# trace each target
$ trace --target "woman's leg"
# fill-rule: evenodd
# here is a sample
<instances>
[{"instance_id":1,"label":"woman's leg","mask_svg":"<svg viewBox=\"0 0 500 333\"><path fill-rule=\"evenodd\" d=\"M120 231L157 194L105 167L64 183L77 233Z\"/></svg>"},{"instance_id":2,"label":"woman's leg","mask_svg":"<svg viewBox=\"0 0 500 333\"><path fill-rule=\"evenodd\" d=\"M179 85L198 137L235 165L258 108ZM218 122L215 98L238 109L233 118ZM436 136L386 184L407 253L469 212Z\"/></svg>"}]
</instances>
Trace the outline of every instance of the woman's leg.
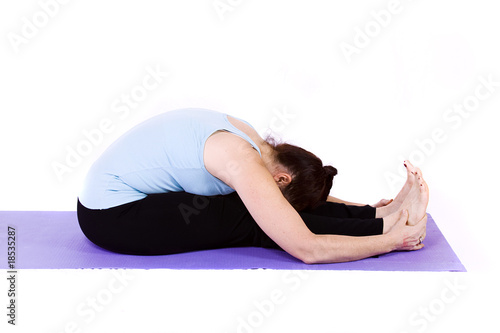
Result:
<instances>
[{"instance_id":1,"label":"woman's leg","mask_svg":"<svg viewBox=\"0 0 500 333\"><path fill-rule=\"evenodd\" d=\"M324 201L317 207L313 209L309 209L302 211L314 215L326 216L336 218L350 218L367 219L371 219L375 218L376 212L376 208L368 205L362 206L354 206L348 205L341 203L330 202Z\"/></svg>"},{"instance_id":2,"label":"woman's leg","mask_svg":"<svg viewBox=\"0 0 500 333\"><path fill-rule=\"evenodd\" d=\"M310 230L316 234L333 234L355 236L365 236L383 234L384 220L375 218L376 208L369 206L352 206L340 203L328 202L322 202L319 206L313 209L309 209L299 212L302 218Z\"/></svg>"},{"instance_id":3,"label":"woman's leg","mask_svg":"<svg viewBox=\"0 0 500 333\"><path fill-rule=\"evenodd\" d=\"M222 196L201 196L183 192L172 192L151 195L141 200L109 209L103 210L89 210L78 203L78 218L82 230L87 237L98 246L114 252L139 255L157 255L177 253L226 247L261 246L267 237L253 220L238 196L234 193Z\"/></svg>"},{"instance_id":4,"label":"woman's leg","mask_svg":"<svg viewBox=\"0 0 500 333\"><path fill-rule=\"evenodd\" d=\"M382 217L376 215L377 209L368 205L364 206L354 206L330 202L324 202L314 209L310 209L299 212L306 224L312 232L320 234L339 234L357 236L373 235L380 230L383 230L379 233L387 233L399 219L400 210ZM313 215L326 218L320 219L316 219L312 217L308 217L308 215Z\"/></svg>"}]
</instances>

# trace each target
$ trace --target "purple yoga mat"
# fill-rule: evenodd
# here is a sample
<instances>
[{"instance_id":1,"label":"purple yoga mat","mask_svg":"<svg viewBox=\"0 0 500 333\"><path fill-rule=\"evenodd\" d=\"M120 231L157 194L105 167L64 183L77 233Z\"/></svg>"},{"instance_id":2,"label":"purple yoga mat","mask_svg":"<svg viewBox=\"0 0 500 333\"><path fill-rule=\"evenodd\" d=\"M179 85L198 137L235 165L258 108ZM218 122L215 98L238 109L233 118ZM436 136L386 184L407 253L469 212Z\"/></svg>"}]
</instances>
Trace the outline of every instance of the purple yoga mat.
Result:
<instances>
[{"instance_id":1,"label":"purple yoga mat","mask_svg":"<svg viewBox=\"0 0 500 333\"><path fill-rule=\"evenodd\" d=\"M16 255L15 269L65 269L88 268L177 269L254 269L258 268L273 269L342 270L395 271L466 271L464 267L429 214L425 247L419 251L403 252L394 252L376 257L345 263L307 265L283 251L251 247L243 248L231 248L192 252L172 255L154 256L139 256L118 254L103 249L90 242L80 230L75 212L47 211L2 211L0 215L0 243L4 253L0 268L9 269L6 255L8 225L15 228Z\"/></svg>"}]
</instances>

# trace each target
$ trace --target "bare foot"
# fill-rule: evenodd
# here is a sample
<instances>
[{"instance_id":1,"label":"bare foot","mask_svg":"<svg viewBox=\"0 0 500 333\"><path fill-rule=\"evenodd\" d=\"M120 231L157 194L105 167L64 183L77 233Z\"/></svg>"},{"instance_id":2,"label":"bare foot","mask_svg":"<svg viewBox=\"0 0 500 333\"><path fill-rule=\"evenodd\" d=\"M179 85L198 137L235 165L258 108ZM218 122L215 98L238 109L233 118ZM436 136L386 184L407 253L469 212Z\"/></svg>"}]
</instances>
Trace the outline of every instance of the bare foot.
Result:
<instances>
[{"instance_id":1,"label":"bare foot","mask_svg":"<svg viewBox=\"0 0 500 333\"><path fill-rule=\"evenodd\" d=\"M402 205L412 189L414 184L415 184L415 176L417 173L417 168L416 168L408 161L404 161L404 164L407 170L407 180L402 189L395 198L394 197L393 203L396 209L395 208L396 212Z\"/></svg>"},{"instance_id":2,"label":"bare foot","mask_svg":"<svg viewBox=\"0 0 500 333\"><path fill-rule=\"evenodd\" d=\"M426 215L426 211L429 199L429 190L427 185L420 172L420 176L418 172L417 172L415 184L406 198L403 204L403 208L408 210L409 214L408 223L410 225L415 225Z\"/></svg>"},{"instance_id":3,"label":"bare foot","mask_svg":"<svg viewBox=\"0 0 500 333\"><path fill-rule=\"evenodd\" d=\"M406 182L401 190L391 203L383 207L377 208L376 213L376 217L383 218L399 211L403 204L406 198L409 194L412 189L415 182L415 176L417 173L417 169L408 161L404 161L404 164L407 170L407 178Z\"/></svg>"}]
</instances>

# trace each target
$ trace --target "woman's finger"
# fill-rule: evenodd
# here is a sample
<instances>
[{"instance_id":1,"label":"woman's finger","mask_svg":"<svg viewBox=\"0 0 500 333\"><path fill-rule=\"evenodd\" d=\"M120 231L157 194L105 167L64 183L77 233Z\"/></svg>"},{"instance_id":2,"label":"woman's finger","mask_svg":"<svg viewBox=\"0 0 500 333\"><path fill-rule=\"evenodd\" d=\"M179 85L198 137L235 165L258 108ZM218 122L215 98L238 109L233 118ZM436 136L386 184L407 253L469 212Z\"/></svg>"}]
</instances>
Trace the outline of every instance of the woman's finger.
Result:
<instances>
[{"instance_id":1,"label":"woman's finger","mask_svg":"<svg viewBox=\"0 0 500 333\"><path fill-rule=\"evenodd\" d=\"M425 245L422 243L416 245L410 250L413 251L422 249Z\"/></svg>"},{"instance_id":2,"label":"woman's finger","mask_svg":"<svg viewBox=\"0 0 500 333\"><path fill-rule=\"evenodd\" d=\"M381 200L372 206L373 207L378 208L386 206L392 202L394 200L392 199L381 199Z\"/></svg>"}]
</instances>

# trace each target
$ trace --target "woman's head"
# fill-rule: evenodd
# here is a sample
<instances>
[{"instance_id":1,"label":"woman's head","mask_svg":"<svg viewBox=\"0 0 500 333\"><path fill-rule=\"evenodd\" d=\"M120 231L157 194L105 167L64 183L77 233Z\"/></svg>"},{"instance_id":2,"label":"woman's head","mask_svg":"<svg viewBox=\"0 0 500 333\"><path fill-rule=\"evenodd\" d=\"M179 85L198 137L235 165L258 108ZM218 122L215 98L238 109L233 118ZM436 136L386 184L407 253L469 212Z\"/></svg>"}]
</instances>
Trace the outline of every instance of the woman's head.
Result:
<instances>
[{"instance_id":1,"label":"woman's head","mask_svg":"<svg viewBox=\"0 0 500 333\"><path fill-rule=\"evenodd\" d=\"M266 141L272 149L272 156L275 163L285 168L291 177L291 181L287 182L285 186L279 186L284 196L297 211L301 211L308 208L314 208L321 202L326 200L332 186L333 178L337 173L337 169L331 166L324 166L321 160L316 156L310 152L297 146L285 143L276 143L273 139L268 137Z\"/></svg>"}]
</instances>

